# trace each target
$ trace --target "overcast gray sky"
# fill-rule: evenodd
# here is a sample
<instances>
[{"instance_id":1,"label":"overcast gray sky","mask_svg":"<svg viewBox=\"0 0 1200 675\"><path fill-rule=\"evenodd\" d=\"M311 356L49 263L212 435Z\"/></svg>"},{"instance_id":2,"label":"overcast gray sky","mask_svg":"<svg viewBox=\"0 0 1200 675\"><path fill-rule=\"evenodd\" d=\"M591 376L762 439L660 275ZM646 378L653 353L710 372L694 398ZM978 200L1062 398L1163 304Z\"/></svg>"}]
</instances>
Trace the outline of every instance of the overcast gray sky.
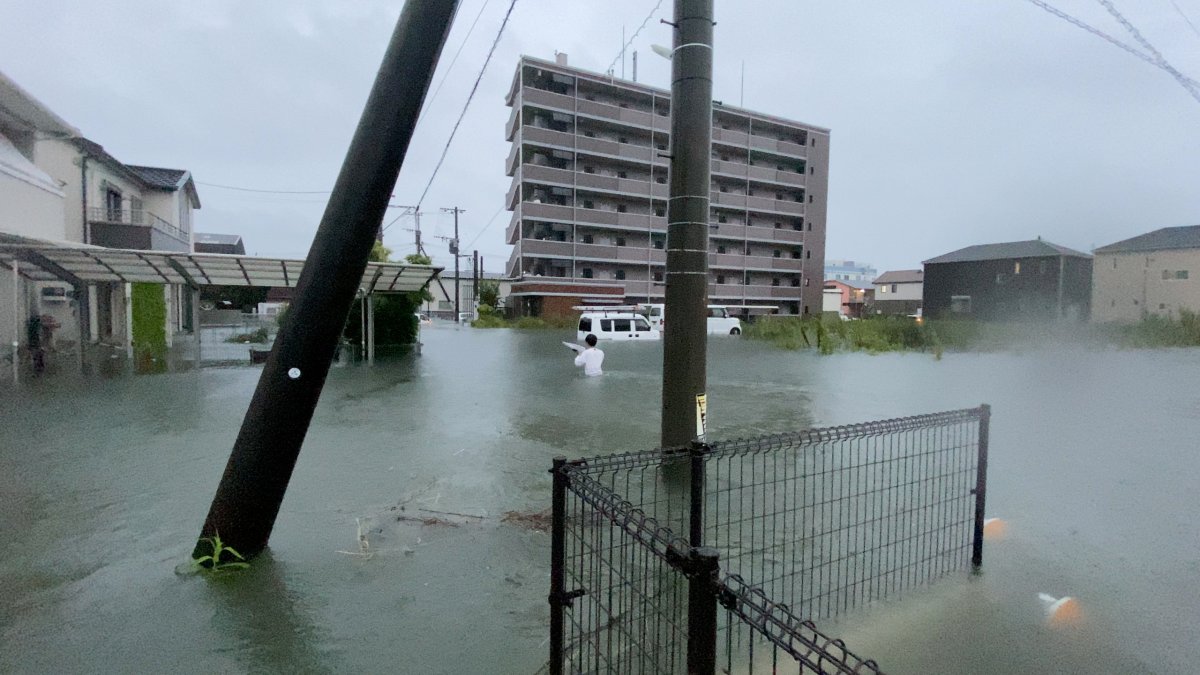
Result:
<instances>
[{"instance_id":1,"label":"overcast gray sky","mask_svg":"<svg viewBox=\"0 0 1200 675\"><path fill-rule=\"evenodd\" d=\"M741 2L717 0L715 99L738 102L740 65L745 61L745 106L832 129L827 257L868 261L882 270L917 266L925 259L966 245L1037 237L1085 250L1164 226L1200 224L1200 105L1172 77L1022 0L873 0ZM271 190L318 191L331 187L402 2L377 0L129 1L0 0L0 69L124 162L190 169L201 184L197 230L240 233L253 254L304 257L323 208L323 195L260 194L215 188L202 183ZM511 22L424 207L427 244L438 264L453 264L443 242L428 237L452 231L439 207L462 206L462 245L482 251L487 271L503 271L507 212L498 214L511 180L505 176L504 98L520 53L551 58L555 49L569 53L571 64L603 72L619 51L623 25L630 36L656 4L654 0L518 0ZM464 0L434 83L440 81L481 6L483 15L416 132L392 201L409 205L419 197L510 1ZM1171 0L1115 0L1118 7L1178 69L1200 81L1200 34L1183 19L1200 26L1200 0ZM651 43L669 44L671 0L666 0L632 46L640 52L639 81L669 87L669 63L649 53ZM1095 0L1050 0L1053 4L1132 44L1131 39ZM412 252L410 222L400 221L385 238L398 254Z\"/></svg>"}]
</instances>

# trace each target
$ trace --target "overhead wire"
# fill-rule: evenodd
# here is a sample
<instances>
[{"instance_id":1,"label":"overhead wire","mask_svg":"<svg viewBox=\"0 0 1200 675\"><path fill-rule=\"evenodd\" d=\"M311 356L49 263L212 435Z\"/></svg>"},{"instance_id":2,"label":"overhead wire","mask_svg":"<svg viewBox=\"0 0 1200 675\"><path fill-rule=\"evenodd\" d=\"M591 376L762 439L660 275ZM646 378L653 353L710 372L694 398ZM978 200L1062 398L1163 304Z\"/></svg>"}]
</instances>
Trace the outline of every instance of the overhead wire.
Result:
<instances>
[{"instance_id":1,"label":"overhead wire","mask_svg":"<svg viewBox=\"0 0 1200 675\"><path fill-rule=\"evenodd\" d=\"M481 81L502 37L516 4L517 0L512 0L505 14L491 46L479 71L465 103L453 127L445 145L427 183L416 204L416 209L419 210L442 166L458 130L480 85ZM382 229L386 231L400 217L396 218Z\"/></svg>"},{"instance_id":2,"label":"overhead wire","mask_svg":"<svg viewBox=\"0 0 1200 675\"><path fill-rule=\"evenodd\" d=\"M450 73L462 52L475 28L491 0L485 0L470 26L467 32L433 92L426 100L422 110L422 114L429 109L435 99L445 83Z\"/></svg>"},{"instance_id":3,"label":"overhead wire","mask_svg":"<svg viewBox=\"0 0 1200 675\"><path fill-rule=\"evenodd\" d=\"M633 43L640 33L659 10L663 0L658 0L655 6L646 17L638 28L623 46L620 52L614 58L605 72L612 72L617 62Z\"/></svg>"},{"instance_id":4,"label":"overhead wire","mask_svg":"<svg viewBox=\"0 0 1200 675\"><path fill-rule=\"evenodd\" d=\"M1127 43L1122 41L1059 9L1042 0L1027 0L1027 1L1051 14L1068 22L1098 37L1144 61L1159 68L1166 70L1182 84L1186 83L1185 87L1191 93L1195 87L1200 87L1200 83L1177 71L1172 72L1152 56Z\"/></svg>"},{"instance_id":5,"label":"overhead wire","mask_svg":"<svg viewBox=\"0 0 1200 675\"><path fill-rule=\"evenodd\" d=\"M1176 11L1184 20L1194 33L1200 38L1200 28L1197 27L1183 10L1177 3L1176 0L1169 0Z\"/></svg>"},{"instance_id":6,"label":"overhead wire","mask_svg":"<svg viewBox=\"0 0 1200 675\"><path fill-rule=\"evenodd\" d=\"M1133 37L1154 59L1158 66L1172 75L1180 84L1187 91L1200 103L1200 87L1170 64L1158 49L1153 46L1128 19L1119 11L1111 0L1097 0Z\"/></svg>"},{"instance_id":7,"label":"overhead wire","mask_svg":"<svg viewBox=\"0 0 1200 675\"><path fill-rule=\"evenodd\" d=\"M291 194L302 195L325 194L331 194L332 190L308 191L286 190L274 190L249 188L196 181L196 184L214 188L231 190L243 192L270 194Z\"/></svg>"},{"instance_id":8,"label":"overhead wire","mask_svg":"<svg viewBox=\"0 0 1200 675\"><path fill-rule=\"evenodd\" d=\"M502 207L497 210L476 236L463 248L470 249L471 247L493 223L502 212L506 210L505 207Z\"/></svg>"}]
</instances>

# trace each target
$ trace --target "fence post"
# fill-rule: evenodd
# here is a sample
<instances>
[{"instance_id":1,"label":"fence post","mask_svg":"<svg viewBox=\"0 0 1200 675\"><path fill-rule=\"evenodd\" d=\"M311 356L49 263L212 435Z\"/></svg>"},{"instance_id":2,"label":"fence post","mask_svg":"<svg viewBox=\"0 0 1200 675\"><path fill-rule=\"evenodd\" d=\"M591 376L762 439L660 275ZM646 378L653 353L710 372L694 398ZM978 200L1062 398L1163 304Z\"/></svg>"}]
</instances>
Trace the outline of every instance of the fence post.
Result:
<instances>
[{"instance_id":1,"label":"fence post","mask_svg":"<svg viewBox=\"0 0 1200 675\"><path fill-rule=\"evenodd\" d=\"M567 462L566 457L558 456L553 459L552 478L552 514L550 588L549 600L550 608L550 650L549 671L550 675L561 675L564 661L563 646L565 591L564 585L566 500L567 478L564 469Z\"/></svg>"},{"instance_id":2,"label":"fence post","mask_svg":"<svg viewBox=\"0 0 1200 675\"><path fill-rule=\"evenodd\" d=\"M979 426L976 486L973 491L975 498L975 513L972 564L974 568L978 569L982 562L985 510L990 417L990 405L984 404L979 407Z\"/></svg>"},{"instance_id":3,"label":"fence post","mask_svg":"<svg viewBox=\"0 0 1200 675\"><path fill-rule=\"evenodd\" d=\"M691 675L714 675L716 670L717 614L717 587L719 564L719 553L714 547L692 547L688 561L688 613L687 672Z\"/></svg>"},{"instance_id":4,"label":"fence post","mask_svg":"<svg viewBox=\"0 0 1200 675\"><path fill-rule=\"evenodd\" d=\"M689 542L692 547L702 547L703 543L706 455L710 449L706 444L694 440L689 447L690 461Z\"/></svg>"}]
</instances>

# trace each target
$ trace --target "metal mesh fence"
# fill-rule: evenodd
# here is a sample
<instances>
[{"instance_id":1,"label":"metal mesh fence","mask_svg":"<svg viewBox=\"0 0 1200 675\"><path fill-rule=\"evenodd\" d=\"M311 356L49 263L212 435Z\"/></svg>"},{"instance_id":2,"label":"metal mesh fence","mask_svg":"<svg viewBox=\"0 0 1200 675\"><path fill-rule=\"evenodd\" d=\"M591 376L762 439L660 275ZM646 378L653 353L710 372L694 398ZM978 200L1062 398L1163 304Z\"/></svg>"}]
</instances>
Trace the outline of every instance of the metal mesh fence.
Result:
<instances>
[{"instance_id":1,"label":"metal mesh fence","mask_svg":"<svg viewBox=\"0 0 1200 675\"><path fill-rule=\"evenodd\" d=\"M551 672L686 672L698 640L697 624L711 621L716 643L707 647L714 672L878 673L876 664L850 653L841 642L824 635L811 623L980 563L989 409L981 408L701 445L685 450L632 453L556 463L551 582ZM707 586L697 568L699 546L711 547L715 566ZM704 596L712 606L711 616L695 613Z\"/></svg>"}]
</instances>

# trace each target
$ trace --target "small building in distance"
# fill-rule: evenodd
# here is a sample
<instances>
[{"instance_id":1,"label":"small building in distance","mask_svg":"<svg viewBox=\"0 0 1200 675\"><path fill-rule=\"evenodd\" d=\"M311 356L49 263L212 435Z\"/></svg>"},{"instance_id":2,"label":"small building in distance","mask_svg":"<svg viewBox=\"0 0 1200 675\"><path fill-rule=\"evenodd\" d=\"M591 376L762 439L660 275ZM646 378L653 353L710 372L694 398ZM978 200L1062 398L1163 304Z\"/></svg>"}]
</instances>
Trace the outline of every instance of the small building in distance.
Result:
<instances>
[{"instance_id":1,"label":"small building in distance","mask_svg":"<svg viewBox=\"0 0 1200 675\"><path fill-rule=\"evenodd\" d=\"M1119 321L1128 322L1138 321L1149 314L1177 318L1181 309L1200 313L1200 225L1164 228L1095 249L1092 297L1092 320L1099 322Z\"/></svg>"},{"instance_id":2,"label":"small building in distance","mask_svg":"<svg viewBox=\"0 0 1200 675\"><path fill-rule=\"evenodd\" d=\"M917 314L922 306L924 271L918 269L888 271L873 280L875 291L873 310L874 314L891 315L910 315Z\"/></svg>"},{"instance_id":3,"label":"small building in distance","mask_svg":"<svg viewBox=\"0 0 1200 675\"><path fill-rule=\"evenodd\" d=\"M971 246L924 261L923 299L922 303L924 315L933 318L951 316L996 321L1061 319L1084 320L1088 319L1091 299L1092 259L1090 255L1039 239L1033 240Z\"/></svg>"},{"instance_id":4,"label":"small building in distance","mask_svg":"<svg viewBox=\"0 0 1200 675\"><path fill-rule=\"evenodd\" d=\"M871 284L879 272L872 265L851 260L836 260L826 259L823 271L825 280L834 280L848 282L854 284Z\"/></svg>"},{"instance_id":5,"label":"small building in distance","mask_svg":"<svg viewBox=\"0 0 1200 675\"><path fill-rule=\"evenodd\" d=\"M240 235L196 232L194 236L193 248L196 253L210 253L246 255L244 243Z\"/></svg>"},{"instance_id":6,"label":"small building in distance","mask_svg":"<svg viewBox=\"0 0 1200 675\"><path fill-rule=\"evenodd\" d=\"M827 280L824 285L825 292L834 288L840 295L839 315L851 318L861 318L871 312L870 308L873 303L875 289L870 284L859 281L849 282L834 280Z\"/></svg>"}]
</instances>

